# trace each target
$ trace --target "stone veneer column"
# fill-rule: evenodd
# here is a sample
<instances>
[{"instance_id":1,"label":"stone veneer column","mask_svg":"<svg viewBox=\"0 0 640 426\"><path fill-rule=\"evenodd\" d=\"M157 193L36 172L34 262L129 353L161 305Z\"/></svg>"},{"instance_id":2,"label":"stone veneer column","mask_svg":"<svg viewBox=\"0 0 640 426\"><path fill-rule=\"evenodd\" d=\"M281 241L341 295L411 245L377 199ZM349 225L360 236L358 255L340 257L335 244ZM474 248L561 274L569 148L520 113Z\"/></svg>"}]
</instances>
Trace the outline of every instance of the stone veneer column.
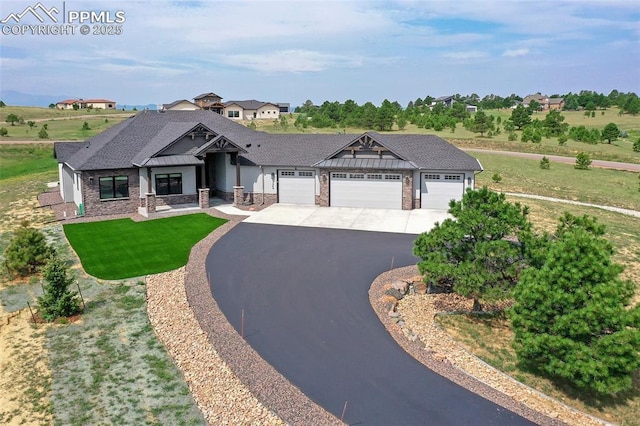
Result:
<instances>
[{"instance_id":1,"label":"stone veneer column","mask_svg":"<svg viewBox=\"0 0 640 426\"><path fill-rule=\"evenodd\" d=\"M233 204L234 206L238 206L242 204L244 197L244 186L235 186L233 187L234 193L234 197Z\"/></svg>"},{"instance_id":2,"label":"stone veneer column","mask_svg":"<svg viewBox=\"0 0 640 426\"><path fill-rule=\"evenodd\" d=\"M154 193L146 193L145 196L145 202L146 210L147 214L151 214L156 212L156 197Z\"/></svg>"},{"instance_id":3,"label":"stone veneer column","mask_svg":"<svg viewBox=\"0 0 640 426\"><path fill-rule=\"evenodd\" d=\"M413 195L413 174L410 172L404 172L402 178L402 210L410 210L414 208Z\"/></svg>"},{"instance_id":4,"label":"stone veneer column","mask_svg":"<svg viewBox=\"0 0 640 426\"><path fill-rule=\"evenodd\" d=\"M318 205L322 207L329 207L329 171L320 171L319 181L320 187L318 201Z\"/></svg>"},{"instance_id":5,"label":"stone veneer column","mask_svg":"<svg viewBox=\"0 0 640 426\"><path fill-rule=\"evenodd\" d=\"M209 208L210 193L210 189L208 188L202 188L198 190L199 195L198 200L200 209L204 209Z\"/></svg>"}]
</instances>

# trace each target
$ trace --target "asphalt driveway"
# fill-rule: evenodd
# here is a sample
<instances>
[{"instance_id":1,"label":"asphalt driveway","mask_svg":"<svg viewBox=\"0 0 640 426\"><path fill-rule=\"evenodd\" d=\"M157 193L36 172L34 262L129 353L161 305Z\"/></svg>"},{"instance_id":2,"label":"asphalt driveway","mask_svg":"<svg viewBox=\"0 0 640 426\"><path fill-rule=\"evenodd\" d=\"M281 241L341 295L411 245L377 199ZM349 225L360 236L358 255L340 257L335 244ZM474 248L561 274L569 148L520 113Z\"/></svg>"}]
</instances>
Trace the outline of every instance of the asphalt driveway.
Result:
<instances>
[{"instance_id":1,"label":"asphalt driveway","mask_svg":"<svg viewBox=\"0 0 640 426\"><path fill-rule=\"evenodd\" d=\"M494 404L432 372L403 351L389 335L370 306L367 293L372 280L391 266L405 266L417 262L410 252L415 235L240 223L213 246L207 258L207 270L211 275L214 297L231 324L240 332L242 311L245 317L244 330L245 338L262 357L310 398L339 418L347 400L345 419L348 424L413 425L450 425L531 424L524 419Z\"/></svg>"}]
</instances>

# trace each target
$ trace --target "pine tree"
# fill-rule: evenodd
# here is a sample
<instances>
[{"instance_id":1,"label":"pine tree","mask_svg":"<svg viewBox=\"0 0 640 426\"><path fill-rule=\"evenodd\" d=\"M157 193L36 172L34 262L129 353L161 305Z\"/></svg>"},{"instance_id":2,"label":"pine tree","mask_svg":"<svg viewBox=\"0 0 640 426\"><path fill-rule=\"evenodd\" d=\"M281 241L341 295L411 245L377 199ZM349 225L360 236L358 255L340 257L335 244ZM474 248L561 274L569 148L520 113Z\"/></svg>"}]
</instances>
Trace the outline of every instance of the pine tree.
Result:
<instances>
[{"instance_id":1,"label":"pine tree","mask_svg":"<svg viewBox=\"0 0 640 426\"><path fill-rule=\"evenodd\" d=\"M549 239L545 258L539 267L529 267L523 273L514 291L515 304L511 313L512 325L515 333L514 346L520 362L526 367L560 381L568 381L578 388L602 394L616 394L632 388L632 373L640 367L640 307L628 310L628 306L634 293L634 283L618 278L623 268L611 261L612 247L602 236L605 229L592 218L576 218L566 214L553 239Z\"/></svg>"},{"instance_id":2,"label":"pine tree","mask_svg":"<svg viewBox=\"0 0 640 426\"><path fill-rule=\"evenodd\" d=\"M80 311L80 302L77 293L70 291L69 286L73 283L73 278L68 274L67 267L60 259L55 256L50 259L42 272L47 283L43 288L44 292L42 296L38 298L40 313L45 320L52 321L59 317L68 317Z\"/></svg>"},{"instance_id":3,"label":"pine tree","mask_svg":"<svg viewBox=\"0 0 640 426\"><path fill-rule=\"evenodd\" d=\"M474 299L474 311L482 310L481 300L501 300L509 297L521 270L524 266L524 258L521 246L511 241L530 229L530 224L527 218L528 209L519 205L507 202L504 194L499 194L484 187L479 190L467 190L461 201L451 201L449 212L456 220L449 218L434 227L431 231L421 234L414 243L414 254L422 260L417 264L426 282L433 287L440 287Z\"/></svg>"},{"instance_id":4,"label":"pine tree","mask_svg":"<svg viewBox=\"0 0 640 426\"><path fill-rule=\"evenodd\" d=\"M20 227L16 230L14 235L5 251L5 264L9 271L23 277L35 273L44 265L53 253L53 249L47 245L44 234L38 230L30 227L27 221L23 221Z\"/></svg>"}]
</instances>

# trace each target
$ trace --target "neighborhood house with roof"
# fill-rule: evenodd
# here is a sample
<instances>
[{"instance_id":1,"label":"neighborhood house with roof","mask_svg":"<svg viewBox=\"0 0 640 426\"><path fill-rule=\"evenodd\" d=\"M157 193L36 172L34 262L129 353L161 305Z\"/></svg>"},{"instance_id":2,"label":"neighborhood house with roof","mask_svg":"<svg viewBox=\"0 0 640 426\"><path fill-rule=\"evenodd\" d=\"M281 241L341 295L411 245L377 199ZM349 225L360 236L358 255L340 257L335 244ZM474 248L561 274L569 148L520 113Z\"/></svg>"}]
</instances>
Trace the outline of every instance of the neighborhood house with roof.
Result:
<instances>
[{"instance_id":1,"label":"neighborhood house with roof","mask_svg":"<svg viewBox=\"0 0 640 426\"><path fill-rule=\"evenodd\" d=\"M57 102L55 105L57 109L73 109L76 104L78 109L116 109L116 102L111 100L103 99L69 99Z\"/></svg>"},{"instance_id":2,"label":"neighborhood house with roof","mask_svg":"<svg viewBox=\"0 0 640 426\"><path fill-rule=\"evenodd\" d=\"M272 119L279 119L281 113L289 113L290 104L286 103L278 103L266 102L255 100L238 100L222 102L222 97L212 92L201 94L193 98L195 102L191 102L185 99L175 101L171 103L162 105L162 109L166 111L187 110L198 110L202 109L212 111L235 120Z\"/></svg>"},{"instance_id":3,"label":"neighborhood house with roof","mask_svg":"<svg viewBox=\"0 0 640 426\"><path fill-rule=\"evenodd\" d=\"M211 110L202 109L189 111L144 111L83 142L56 142L54 150L59 163L60 192L64 201L76 203L79 212L87 216L140 213L153 216L162 205L191 204L207 209L211 196L232 200L236 205L284 203L333 207L361 207L395 209L424 208L446 210L451 199L460 200L466 188L474 188L475 173L483 169L476 159L435 135L365 133L361 134L270 134L253 130Z\"/></svg>"}]
</instances>

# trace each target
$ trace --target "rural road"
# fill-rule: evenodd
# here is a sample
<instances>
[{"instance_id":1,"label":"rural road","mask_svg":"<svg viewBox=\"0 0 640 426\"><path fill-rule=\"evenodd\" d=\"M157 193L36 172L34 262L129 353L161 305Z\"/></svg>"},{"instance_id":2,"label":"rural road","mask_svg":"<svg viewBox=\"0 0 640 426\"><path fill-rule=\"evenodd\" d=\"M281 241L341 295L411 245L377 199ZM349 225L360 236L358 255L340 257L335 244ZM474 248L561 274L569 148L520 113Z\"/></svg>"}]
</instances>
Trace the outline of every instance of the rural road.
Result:
<instances>
[{"instance_id":1,"label":"rural road","mask_svg":"<svg viewBox=\"0 0 640 426\"><path fill-rule=\"evenodd\" d=\"M389 269L393 261L396 267L415 264L416 259L411 252L415 235L240 223L213 246L207 258L206 268L216 286L212 290L215 299L228 320L240 334L243 325L245 339L263 358L312 400L339 418L347 401L344 421L348 424L384 425L416 425L421 424L454 425L511 425L530 424L527 420L434 373L405 352L393 339L378 319L369 302L368 291L373 280L381 273Z\"/></svg>"},{"instance_id":2,"label":"rural road","mask_svg":"<svg viewBox=\"0 0 640 426\"><path fill-rule=\"evenodd\" d=\"M539 160L545 155L550 161L571 164L575 164L575 158L562 156L542 154L507 151L464 148L464 151L469 152L495 154L538 160ZM591 166L594 167L614 169L627 171L640 172L640 164L617 162L601 160L592 160Z\"/></svg>"}]
</instances>

